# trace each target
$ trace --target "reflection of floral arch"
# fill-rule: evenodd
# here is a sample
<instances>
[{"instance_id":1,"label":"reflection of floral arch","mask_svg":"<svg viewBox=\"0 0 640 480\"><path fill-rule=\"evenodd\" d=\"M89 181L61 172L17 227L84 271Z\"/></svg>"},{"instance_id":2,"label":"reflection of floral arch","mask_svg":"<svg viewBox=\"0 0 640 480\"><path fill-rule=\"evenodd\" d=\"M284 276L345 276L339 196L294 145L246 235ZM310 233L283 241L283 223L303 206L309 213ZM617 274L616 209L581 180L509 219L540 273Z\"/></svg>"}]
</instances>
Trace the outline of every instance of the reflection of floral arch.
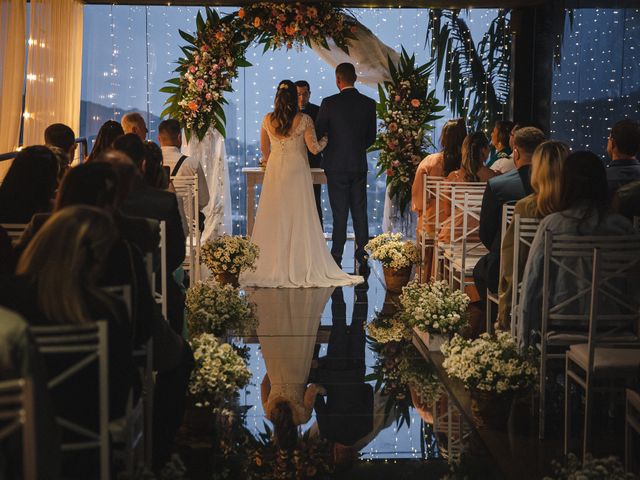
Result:
<instances>
[{"instance_id":1,"label":"reflection of floral arch","mask_svg":"<svg viewBox=\"0 0 640 480\"><path fill-rule=\"evenodd\" d=\"M206 21L199 11L196 20L197 30L194 36L182 31L178 32L189 44L180 48L185 55L178 60L178 77L170 79L161 91L170 95L162 115L177 119L183 127L188 141L194 134L200 141L212 127L225 136L224 93L233 91L232 82L238 75L238 68L252 65L245 58L246 49L254 42L264 44L264 50L317 45L329 50L329 39L348 55L351 42L358 41L357 35L360 29L367 30L342 9L325 2L314 4L257 2L221 17L213 9L206 7ZM407 205L417 165L431 143L429 135L436 112L440 110L433 91L428 92L428 79L433 64L415 66L415 59L403 51L397 67L390 58L386 78L390 79L379 86L380 96L378 115L382 121L378 138L374 148L381 151L379 161L379 176L386 173L390 196L397 199L402 209Z\"/></svg>"}]
</instances>

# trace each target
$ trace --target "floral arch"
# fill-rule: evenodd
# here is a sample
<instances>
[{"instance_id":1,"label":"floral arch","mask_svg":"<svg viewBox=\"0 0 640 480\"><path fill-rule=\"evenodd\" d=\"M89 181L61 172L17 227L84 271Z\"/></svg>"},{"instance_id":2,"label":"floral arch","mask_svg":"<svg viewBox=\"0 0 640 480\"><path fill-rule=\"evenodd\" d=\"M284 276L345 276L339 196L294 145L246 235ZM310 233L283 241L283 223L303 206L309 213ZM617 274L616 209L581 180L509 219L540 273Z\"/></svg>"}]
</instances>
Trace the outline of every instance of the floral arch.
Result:
<instances>
[{"instance_id":1,"label":"floral arch","mask_svg":"<svg viewBox=\"0 0 640 480\"><path fill-rule=\"evenodd\" d=\"M224 138L226 120L223 107L226 103L225 92L233 92L232 82L238 75L239 68L251 67L245 56L248 47L254 43L263 44L265 52L271 49L312 47L326 60L322 51L336 50L345 61L350 57L350 48L364 41L370 42L366 50L367 56L377 57L377 63L382 65L382 71L375 75L370 83L377 83L379 92L378 115L380 121L378 138L371 150L380 150L378 162L379 175L386 174L390 197L397 200L403 212L410 199L412 181L418 164L432 144L430 133L437 115L444 107L438 105L434 90L429 91L429 77L433 69L433 62L416 66L415 58L403 50L399 55L381 42L353 17L344 10L325 2L312 4L255 2L222 17L213 9L206 7L206 18L199 12L196 19L197 30L194 35L182 31L178 32L188 44L180 48L185 55L177 61L177 77L167 81L161 91L169 94L162 116L177 119L184 129L188 141L194 136L201 141L211 129L216 129Z\"/></svg>"}]
</instances>

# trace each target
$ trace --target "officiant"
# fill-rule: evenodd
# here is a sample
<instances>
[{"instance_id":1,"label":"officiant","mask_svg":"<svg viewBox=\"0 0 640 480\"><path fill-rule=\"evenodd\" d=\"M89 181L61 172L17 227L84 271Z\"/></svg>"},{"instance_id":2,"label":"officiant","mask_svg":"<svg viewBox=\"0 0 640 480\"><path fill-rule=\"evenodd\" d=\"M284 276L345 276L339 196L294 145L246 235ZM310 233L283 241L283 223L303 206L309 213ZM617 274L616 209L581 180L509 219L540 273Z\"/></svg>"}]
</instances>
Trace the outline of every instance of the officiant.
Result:
<instances>
[{"instance_id":1,"label":"officiant","mask_svg":"<svg viewBox=\"0 0 640 480\"><path fill-rule=\"evenodd\" d=\"M314 104L309 101L311 95L309 83L305 80L299 80L295 82L297 91L298 105L301 112L309 115L314 122L319 110L319 106ZM324 232L323 221L323 216L321 202L321 184L314 184L313 187L318 214L322 229ZM310 166L312 168L321 168L322 157L322 153L315 155L308 150L307 152Z\"/></svg>"}]
</instances>

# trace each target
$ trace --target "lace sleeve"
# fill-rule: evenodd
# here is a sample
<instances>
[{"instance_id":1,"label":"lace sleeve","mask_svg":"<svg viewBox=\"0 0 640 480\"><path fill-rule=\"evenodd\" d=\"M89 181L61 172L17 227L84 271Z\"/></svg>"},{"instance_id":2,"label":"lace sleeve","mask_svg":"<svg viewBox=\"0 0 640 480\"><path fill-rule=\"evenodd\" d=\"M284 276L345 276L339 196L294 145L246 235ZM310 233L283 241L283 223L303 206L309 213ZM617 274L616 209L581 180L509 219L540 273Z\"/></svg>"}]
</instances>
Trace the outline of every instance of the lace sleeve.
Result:
<instances>
[{"instance_id":1,"label":"lace sleeve","mask_svg":"<svg viewBox=\"0 0 640 480\"><path fill-rule=\"evenodd\" d=\"M315 155L321 152L326 146L328 142L327 137L323 137L320 141L317 140L315 128L313 122L309 116L305 115L304 122L305 120L304 136L305 142L308 149Z\"/></svg>"}]
</instances>

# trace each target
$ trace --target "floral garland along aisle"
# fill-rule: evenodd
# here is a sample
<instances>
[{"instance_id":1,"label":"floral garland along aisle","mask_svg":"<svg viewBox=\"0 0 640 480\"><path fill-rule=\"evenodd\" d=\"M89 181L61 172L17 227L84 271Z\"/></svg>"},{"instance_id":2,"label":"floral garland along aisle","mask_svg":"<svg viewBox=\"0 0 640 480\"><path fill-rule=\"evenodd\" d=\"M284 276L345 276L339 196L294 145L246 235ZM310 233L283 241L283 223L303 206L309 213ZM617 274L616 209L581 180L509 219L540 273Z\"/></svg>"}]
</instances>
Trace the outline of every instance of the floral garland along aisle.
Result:
<instances>
[{"instance_id":1,"label":"floral garland along aisle","mask_svg":"<svg viewBox=\"0 0 640 480\"><path fill-rule=\"evenodd\" d=\"M223 109L225 92L233 92L232 82L238 75L239 68L252 66L245 58L247 48L254 42L264 45L264 50L309 46L313 43L328 49L330 40L347 53L349 43L356 40L358 21L344 10L325 2L309 4L291 3L255 2L222 17L213 9L205 7L206 20L199 11L196 20L197 30L194 35L178 31L187 44L180 48L185 56L178 60L177 77L167 81L161 92L169 94L162 116L177 119L184 128L188 141L194 134L200 141L212 127L224 136L226 119ZM378 176L386 173L391 197L398 201L402 212L409 202L412 182L418 164L432 144L430 136L438 112L444 109L437 101L434 90L429 91L429 77L433 69L433 61L421 66L416 65L414 56L409 56L403 47L400 62L397 67L389 60L389 81L379 86L380 99L377 109L381 122L377 139L371 150L380 150Z\"/></svg>"}]
</instances>

